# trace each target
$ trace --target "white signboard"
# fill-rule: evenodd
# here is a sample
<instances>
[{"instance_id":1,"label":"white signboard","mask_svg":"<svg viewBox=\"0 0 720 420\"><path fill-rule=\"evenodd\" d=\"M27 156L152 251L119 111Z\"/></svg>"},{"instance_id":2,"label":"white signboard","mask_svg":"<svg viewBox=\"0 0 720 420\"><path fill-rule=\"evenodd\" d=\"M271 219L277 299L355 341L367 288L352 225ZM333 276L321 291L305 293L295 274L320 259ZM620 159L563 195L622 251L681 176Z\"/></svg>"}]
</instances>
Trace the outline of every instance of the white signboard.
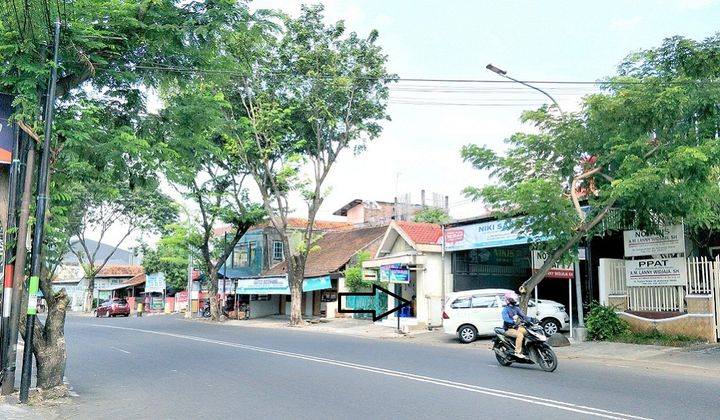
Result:
<instances>
[{"instance_id":1,"label":"white signboard","mask_svg":"<svg viewBox=\"0 0 720 420\"><path fill-rule=\"evenodd\" d=\"M685 245L683 225L675 225L666 227L660 229L660 234L649 234L643 231L633 230L623 232L624 242L624 251L626 257L641 256L652 256L666 254L685 253Z\"/></svg>"},{"instance_id":2,"label":"white signboard","mask_svg":"<svg viewBox=\"0 0 720 420\"><path fill-rule=\"evenodd\" d=\"M626 273L626 285L630 287L647 286L684 286L687 282L687 271L685 258L662 258L658 259L652 259L630 260L625 261Z\"/></svg>"},{"instance_id":3,"label":"white signboard","mask_svg":"<svg viewBox=\"0 0 720 420\"><path fill-rule=\"evenodd\" d=\"M160 272L161 273L146 274L145 292L164 293L166 286L165 277L164 273Z\"/></svg>"},{"instance_id":4,"label":"white signboard","mask_svg":"<svg viewBox=\"0 0 720 420\"><path fill-rule=\"evenodd\" d=\"M550 269L546 275L547 278L559 278L572 279L574 276L574 270L572 266L557 266ZM532 269L535 271L540 269L544 264L548 257L548 253L543 251L533 250L532 253Z\"/></svg>"},{"instance_id":5,"label":"white signboard","mask_svg":"<svg viewBox=\"0 0 720 420\"><path fill-rule=\"evenodd\" d=\"M286 276L279 276L277 277L263 277L244 279L239 279L237 282L237 287L236 292L239 294L290 294L289 284Z\"/></svg>"}]
</instances>

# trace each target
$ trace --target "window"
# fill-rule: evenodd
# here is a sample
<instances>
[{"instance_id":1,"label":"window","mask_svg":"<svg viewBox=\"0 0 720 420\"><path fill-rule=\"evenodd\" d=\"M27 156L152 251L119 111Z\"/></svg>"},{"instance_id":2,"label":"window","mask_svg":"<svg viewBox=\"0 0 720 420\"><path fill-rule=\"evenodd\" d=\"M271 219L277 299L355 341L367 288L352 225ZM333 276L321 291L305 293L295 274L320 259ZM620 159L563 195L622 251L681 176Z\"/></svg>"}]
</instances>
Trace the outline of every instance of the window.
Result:
<instances>
[{"instance_id":1,"label":"window","mask_svg":"<svg viewBox=\"0 0 720 420\"><path fill-rule=\"evenodd\" d=\"M283 260L284 258L284 250L283 243L280 241L274 241L273 244L273 260Z\"/></svg>"},{"instance_id":2,"label":"window","mask_svg":"<svg viewBox=\"0 0 720 420\"><path fill-rule=\"evenodd\" d=\"M496 307L497 302L495 296L481 295L473 296L471 303L473 308L489 308Z\"/></svg>"},{"instance_id":3,"label":"window","mask_svg":"<svg viewBox=\"0 0 720 420\"><path fill-rule=\"evenodd\" d=\"M248 245L248 265L252 265L255 260L256 252L256 242L249 242Z\"/></svg>"},{"instance_id":4,"label":"window","mask_svg":"<svg viewBox=\"0 0 720 420\"><path fill-rule=\"evenodd\" d=\"M471 301L470 297L462 297L457 299L451 304L451 308L456 309L466 308L470 308L470 305Z\"/></svg>"},{"instance_id":5,"label":"window","mask_svg":"<svg viewBox=\"0 0 720 420\"><path fill-rule=\"evenodd\" d=\"M236 246L233 252L233 267L248 267L248 259L247 244L243 243Z\"/></svg>"}]
</instances>

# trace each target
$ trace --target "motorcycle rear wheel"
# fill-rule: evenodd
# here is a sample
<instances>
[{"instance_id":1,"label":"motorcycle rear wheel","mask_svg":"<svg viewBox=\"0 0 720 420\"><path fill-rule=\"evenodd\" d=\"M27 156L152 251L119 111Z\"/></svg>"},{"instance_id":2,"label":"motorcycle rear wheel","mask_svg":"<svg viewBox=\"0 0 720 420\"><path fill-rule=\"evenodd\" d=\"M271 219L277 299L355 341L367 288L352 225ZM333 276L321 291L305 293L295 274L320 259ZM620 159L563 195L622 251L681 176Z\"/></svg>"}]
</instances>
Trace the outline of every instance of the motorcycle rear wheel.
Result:
<instances>
[{"instance_id":1,"label":"motorcycle rear wheel","mask_svg":"<svg viewBox=\"0 0 720 420\"><path fill-rule=\"evenodd\" d=\"M512 363L511 361L497 353L495 353L497 361L502 366L509 367Z\"/></svg>"},{"instance_id":2,"label":"motorcycle rear wheel","mask_svg":"<svg viewBox=\"0 0 720 420\"><path fill-rule=\"evenodd\" d=\"M557 369L558 363L557 357L553 350L550 347L544 346L536 348L538 355L538 364L543 371L548 372L552 372Z\"/></svg>"}]
</instances>

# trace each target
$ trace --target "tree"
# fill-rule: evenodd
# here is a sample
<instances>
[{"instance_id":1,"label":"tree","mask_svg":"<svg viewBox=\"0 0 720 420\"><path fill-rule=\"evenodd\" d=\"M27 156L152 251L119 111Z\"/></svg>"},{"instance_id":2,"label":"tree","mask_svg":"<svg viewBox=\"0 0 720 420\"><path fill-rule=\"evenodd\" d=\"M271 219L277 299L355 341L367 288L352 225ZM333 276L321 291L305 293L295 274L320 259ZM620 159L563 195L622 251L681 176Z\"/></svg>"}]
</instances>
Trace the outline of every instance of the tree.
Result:
<instances>
[{"instance_id":1,"label":"tree","mask_svg":"<svg viewBox=\"0 0 720 420\"><path fill-rule=\"evenodd\" d=\"M0 7L0 93L14 95L15 119L36 132L42 132L41 112L50 66L48 50L54 20L61 20L60 61L57 95L57 111L52 147L49 223L47 243L53 245L42 252L47 266L39 284L49 305L47 322L36 322L35 339L32 344L37 366L39 387L50 388L62 384L65 364L64 321L67 300L63 291L53 294L50 274L80 220L76 216L85 193L104 189L104 185L93 185L98 174L117 174L123 165L133 168L132 173L143 175L126 178L128 188L144 181L144 175L153 172L146 159L134 160L132 149L137 146L135 133L145 115L145 93L147 88L178 78L176 72L167 70L179 66L192 66L204 61L207 43L227 21L239 19L247 10L245 4L233 2L199 2L80 0L58 3L58 7L49 7L48 2L31 1L11 2L12 7ZM23 277L24 267L16 267L16 273Z\"/></svg>"},{"instance_id":2,"label":"tree","mask_svg":"<svg viewBox=\"0 0 720 420\"><path fill-rule=\"evenodd\" d=\"M448 214L445 209L440 208L436 207L429 207L420 211L414 215L413 220L416 222L432 223L437 224L442 224L451 220Z\"/></svg>"},{"instance_id":3,"label":"tree","mask_svg":"<svg viewBox=\"0 0 720 420\"><path fill-rule=\"evenodd\" d=\"M169 287L177 291L186 289L187 283L187 270L189 258L194 249L192 244L200 242L200 233L193 230L192 226L188 226L184 224L175 223L165 227L165 233L160 239L154 249L147 246L143 246L143 265L146 273L152 273L161 272L165 273L166 282Z\"/></svg>"},{"instance_id":4,"label":"tree","mask_svg":"<svg viewBox=\"0 0 720 420\"><path fill-rule=\"evenodd\" d=\"M345 149L353 149L357 154L364 149L366 142L377 137L381 131L380 122L389 118L385 111L388 95L388 83L396 78L386 70L387 57L376 43L378 35L374 30L364 39L353 32L347 34L343 20L329 26L323 24L323 6L303 6L301 15L296 19L284 17L279 36L264 38L265 45L251 58L255 61L247 68L240 92L230 98L241 123L237 130L235 154L243 161L259 188L265 209L273 225L280 234L286 250L288 266L287 274L291 292L291 325L302 324L301 295L306 260L315 240L314 227L316 216L325 196L324 183L332 167ZM290 203L291 194L299 194L307 205L307 224L298 247L292 249L288 229L288 214L294 211Z\"/></svg>"},{"instance_id":5,"label":"tree","mask_svg":"<svg viewBox=\"0 0 720 420\"><path fill-rule=\"evenodd\" d=\"M168 93L166 98L168 105L160 114L154 126L156 146L163 151L162 168L167 178L182 195L196 206L199 214L199 236L193 245L198 249L203 270L208 278L212 320L218 320L221 314L218 296L218 271L228 258L241 238L249 228L264 219L265 213L261 205L251 202L244 183L248 173L245 166L228 153L228 133L233 122L227 118L226 110L228 105L222 94L218 92L217 86L204 80L199 80L184 87ZM229 226L229 234L226 241L221 241L215 230L221 222Z\"/></svg>"},{"instance_id":6,"label":"tree","mask_svg":"<svg viewBox=\"0 0 720 420\"><path fill-rule=\"evenodd\" d=\"M95 277L103 269L114 253L130 235L137 231L151 232L156 231L170 223L177 217L177 209L171 199L159 191L159 184L155 182L133 190L103 188L101 192L84 197L80 222L76 226L73 245L70 249L77 258L83 268L87 286L84 311L91 312L95 285ZM122 234L109 244L114 249L103 258L98 259L98 252L112 227ZM87 232L92 232L99 236L95 245L91 246L92 241L88 241Z\"/></svg>"},{"instance_id":7,"label":"tree","mask_svg":"<svg viewBox=\"0 0 720 420\"><path fill-rule=\"evenodd\" d=\"M720 193L717 176L720 163L720 110L719 64L716 57L720 56L720 35L699 43L679 37L666 39L661 47L633 54L620 66L619 73L602 84L604 92L586 97L579 113L562 116L547 107L524 113L523 121L534 124L538 134L517 133L508 139L509 149L503 156L485 146L469 145L462 149L463 158L477 168L491 171L495 184L480 188L470 187L465 190L468 196L481 200L500 217L512 217L510 224L533 240L536 246L549 251L550 258L522 286L521 304L525 307L533 289L559 260L575 258L577 245L582 240L612 228L635 228L655 232L660 225L683 221L690 229L720 227Z\"/></svg>"}]
</instances>

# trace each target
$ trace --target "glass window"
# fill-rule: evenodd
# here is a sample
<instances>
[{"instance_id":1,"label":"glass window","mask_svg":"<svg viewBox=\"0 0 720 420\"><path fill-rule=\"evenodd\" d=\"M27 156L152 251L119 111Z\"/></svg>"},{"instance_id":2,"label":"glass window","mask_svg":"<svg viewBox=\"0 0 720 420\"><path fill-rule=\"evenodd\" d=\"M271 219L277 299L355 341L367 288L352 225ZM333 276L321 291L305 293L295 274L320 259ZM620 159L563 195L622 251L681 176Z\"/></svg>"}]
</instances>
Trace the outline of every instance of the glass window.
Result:
<instances>
[{"instance_id":1,"label":"glass window","mask_svg":"<svg viewBox=\"0 0 720 420\"><path fill-rule=\"evenodd\" d=\"M470 305L471 301L470 297L463 297L455 300L450 306L454 309L466 308L470 308Z\"/></svg>"},{"instance_id":2,"label":"glass window","mask_svg":"<svg viewBox=\"0 0 720 420\"><path fill-rule=\"evenodd\" d=\"M283 260L284 258L284 250L283 243L280 241L274 241L273 244L273 260Z\"/></svg>"},{"instance_id":3,"label":"glass window","mask_svg":"<svg viewBox=\"0 0 720 420\"><path fill-rule=\"evenodd\" d=\"M497 300L495 296L482 295L472 296L472 308L489 308L496 307Z\"/></svg>"},{"instance_id":4,"label":"glass window","mask_svg":"<svg viewBox=\"0 0 720 420\"><path fill-rule=\"evenodd\" d=\"M246 242L241 244L238 244L235 248L233 252L233 267L248 267L248 255L247 246Z\"/></svg>"},{"instance_id":5,"label":"glass window","mask_svg":"<svg viewBox=\"0 0 720 420\"><path fill-rule=\"evenodd\" d=\"M248 245L248 265L252 265L255 260L256 252L256 242L249 242Z\"/></svg>"}]
</instances>

